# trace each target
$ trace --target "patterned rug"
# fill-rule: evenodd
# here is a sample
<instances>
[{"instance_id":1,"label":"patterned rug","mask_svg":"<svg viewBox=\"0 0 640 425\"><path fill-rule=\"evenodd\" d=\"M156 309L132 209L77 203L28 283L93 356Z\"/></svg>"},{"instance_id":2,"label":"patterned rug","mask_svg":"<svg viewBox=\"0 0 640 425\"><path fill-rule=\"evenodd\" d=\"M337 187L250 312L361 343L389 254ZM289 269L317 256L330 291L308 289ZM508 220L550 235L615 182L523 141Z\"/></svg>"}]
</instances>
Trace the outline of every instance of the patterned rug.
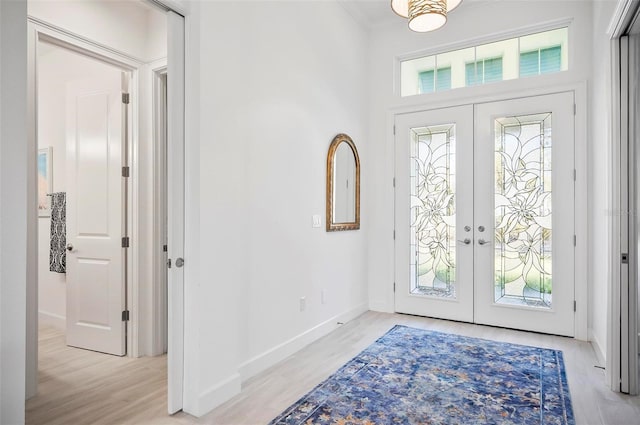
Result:
<instances>
[{"instance_id":1,"label":"patterned rug","mask_svg":"<svg viewBox=\"0 0 640 425\"><path fill-rule=\"evenodd\" d=\"M561 351L491 341L417 329L397 325L276 418L270 424L336 425L377 424L383 425L406 424L575 424Z\"/></svg>"}]
</instances>

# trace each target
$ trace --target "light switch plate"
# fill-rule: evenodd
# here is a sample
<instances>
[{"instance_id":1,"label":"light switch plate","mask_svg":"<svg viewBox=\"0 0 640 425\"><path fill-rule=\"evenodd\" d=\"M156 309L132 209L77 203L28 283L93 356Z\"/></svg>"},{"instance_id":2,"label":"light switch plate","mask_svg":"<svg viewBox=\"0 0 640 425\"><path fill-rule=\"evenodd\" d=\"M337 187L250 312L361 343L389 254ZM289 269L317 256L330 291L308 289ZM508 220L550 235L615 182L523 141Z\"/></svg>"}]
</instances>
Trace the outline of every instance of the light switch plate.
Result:
<instances>
[{"instance_id":1,"label":"light switch plate","mask_svg":"<svg viewBox=\"0 0 640 425\"><path fill-rule=\"evenodd\" d=\"M313 215L312 218L312 227L317 228L321 227L321 216L319 215Z\"/></svg>"},{"instance_id":2,"label":"light switch plate","mask_svg":"<svg viewBox=\"0 0 640 425\"><path fill-rule=\"evenodd\" d=\"M300 303L299 308L300 306L300 312L302 312L306 310L306 297L304 296L300 298Z\"/></svg>"}]
</instances>

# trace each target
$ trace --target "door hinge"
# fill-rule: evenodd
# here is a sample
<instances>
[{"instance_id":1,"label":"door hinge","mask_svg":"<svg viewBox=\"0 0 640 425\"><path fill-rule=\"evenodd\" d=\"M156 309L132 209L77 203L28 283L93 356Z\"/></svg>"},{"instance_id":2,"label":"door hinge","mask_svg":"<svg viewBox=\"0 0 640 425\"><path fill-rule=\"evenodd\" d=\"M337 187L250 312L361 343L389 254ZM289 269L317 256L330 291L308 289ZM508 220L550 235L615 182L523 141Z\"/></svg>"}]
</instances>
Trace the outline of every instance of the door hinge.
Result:
<instances>
[{"instance_id":1,"label":"door hinge","mask_svg":"<svg viewBox=\"0 0 640 425\"><path fill-rule=\"evenodd\" d=\"M621 256L621 263L624 264L628 264L629 262L629 257L628 253L622 253Z\"/></svg>"},{"instance_id":2,"label":"door hinge","mask_svg":"<svg viewBox=\"0 0 640 425\"><path fill-rule=\"evenodd\" d=\"M130 94L128 93L122 93L122 103L127 104L131 103L130 102Z\"/></svg>"},{"instance_id":3,"label":"door hinge","mask_svg":"<svg viewBox=\"0 0 640 425\"><path fill-rule=\"evenodd\" d=\"M577 171L575 168L573 171L573 180L576 181L577 179Z\"/></svg>"},{"instance_id":4,"label":"door hinge","mask_svg":"<svg viewBox=\"0 0 640 425\"><path fill-rule=\"evenodd\" d=\"M575 299L573 302L573 311L576 312L577 310L577 303Z\"/></svg>"},{"instance_id":5,"label":"door hinge","mask_svg":"<svg viewBox=\"0 0 640 425\"><path fill-rule=\"evenodd\" d=\"M166 244L164 245L163 246L163 252L167 252L167 248L168 248Z\"/></svg>"},{"instance_id":6,"label":"door hinge","mask_svg":"<svg viewBox=\"0 0 640 425\"><path fill-rule=\"evenodd\" d=\"M394 229L393 234L393 238L395 241L396 237L396 232Z\"/></svg>"},{"instance_id":7,"label":"door hinge","mask_svg":"<svg viewBox=\"0 0 640 425\"><path fill-rule=\"evenodd\" d=\"M170 258L168 258L166 264L167 264L167 268L169 268L169 270L172 266L172 262Z\"/></svg>"},{"instance_id":8,"label":"door hinge","mask_svg":"<svg viewBox=\"0 0 640 425\"><path fill-rule=\"evenodd\" d=\"M575 234L573 237L573 245L576 246L577 246L577 237Z\"/></svg>"},{"instance_id":9,"label":"door hinge","mask_svg":"<svg viewBox=\"0 0 640 425\"><path fill-rule=\"evenodd\" d=\"M125 310L123 311L122 312L122 321L129 321L130 319L130 315L129 310Z\"/></svg>"},{"instance_id":10,"label":"door hinge","mask_svg":"<svg viewBox=\"0 0 640 425\"><path fill-rule=\"evenodd\" d=\"M396 135L396 127L394 123L393 130L393 134Z\"/></svg>"},{"instance_id":11,"label":"door hinge","mask_svg":"<svg viewBox=\"0 0 640 425\"><path fill-rule=\"evenodd\" d=\"M396 185L396 180L394 176L393 181L393 186L395 189Z\"/></svg>"},{"instance_id":12,"label":"door hinge","mask_svg":"<svg viewBox=\"0 0 640 425\"><path fill-rule=\"evenodd\" d=\"M125 248L129 248L130 246L130 238L128 237L122 237L122 247Z\"/></svg>"},{"instance_id":13,"label":"door hinge","mask_svg":"<svg viewBox=\"0 0 640 425\"><path fill-rule=\"evenodd\" d=\"M578 114L577 113L577 106L574 102L573 109L574 111L574 115Z\"/></svg>"},{"instance_id":14,"label":"door hinge","mask_svg":"<svg viewBox=\"0 0 640 425\"><path fill-rule=\"evenodd\" d=\"M394 282L393 285L393 290L395 294L396 291L396 282Z\"/></svg>"},{"instance_id":15,"label":"door hinge","mask_svg":"<svg viewBox=\"0 0 640 425\"><path fill-rule=\"evenodd\" d=\"M122 169L122 177L126 177L126 178L130 177L130 167L128 166L123 166Z\"/></svg>"}]
</instances>

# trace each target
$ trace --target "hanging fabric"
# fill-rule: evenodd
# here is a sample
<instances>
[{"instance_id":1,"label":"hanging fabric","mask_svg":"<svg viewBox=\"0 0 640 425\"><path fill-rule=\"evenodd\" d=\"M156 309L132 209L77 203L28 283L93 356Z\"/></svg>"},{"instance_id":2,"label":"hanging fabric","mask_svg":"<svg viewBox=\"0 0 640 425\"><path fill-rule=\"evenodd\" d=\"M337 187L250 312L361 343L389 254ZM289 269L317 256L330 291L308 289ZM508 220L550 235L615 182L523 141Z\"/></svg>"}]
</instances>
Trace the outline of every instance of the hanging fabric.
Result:
<instances>
[{"instance_id":1,"label":"hanging fabric","mask_svg":"<svg viewBox=\"0 0 640 425\"><path fill-rule=\"evenodd\" d=\"M66 273L66 192L51 193L51 217L50 240L50 271L58 273Z\"/></svg>"}]
</instances>

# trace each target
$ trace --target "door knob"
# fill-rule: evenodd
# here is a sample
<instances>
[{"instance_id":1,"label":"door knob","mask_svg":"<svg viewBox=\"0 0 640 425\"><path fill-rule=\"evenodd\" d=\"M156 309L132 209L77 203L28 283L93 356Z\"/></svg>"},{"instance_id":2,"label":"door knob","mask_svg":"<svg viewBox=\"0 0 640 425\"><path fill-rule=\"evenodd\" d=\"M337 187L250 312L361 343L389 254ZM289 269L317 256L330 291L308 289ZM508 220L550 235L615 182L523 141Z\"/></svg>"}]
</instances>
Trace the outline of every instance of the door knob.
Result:
<instances>
[{"instance_id":1,"label":"door knob","mask_svg":"<svg viewBox=\"0 0 640 425\"><path fill-rule=\"evenodd\" d=\"M464 245L469 245L471 243L471 239L467 238L463 239L465 240L459 240L457 241L466 244Z\"/></svg>"},{"instance_id":2,"label":"door knob","mask_svg":"<svg viewBox=\"0 0 640 425\"><path fill-rule=\"evenodd\" d=\"M70 252L73 251L73 244L69 243L66 245L66 249Z\"/></svg>"},{"instance_id":3,"label":"door knob","mask_svg":"<svg viewBox=\"0 0 640 425\"><path fill-rule=\"evenodd\" d=\"M490 243L490 242L483 239L479 239L478 242L479 245L485 245Z\"/></svg>"},{"instance_id":4,"label":"door knob","mask_svg":"<svg viewBox=\"0 0 640 425\"><path fill-rule=\"evenodd\" d=\"M468 226L464 226L464 228L465 232L469 232L471 231L471 227L467 225Z\"/></svg>"},{"instance_id":5,"label":"door knob","mask_svg":"<svg viewBox=\"0 0 640 425\"><path fill-rule=\"evenodd\" d=\"M180 257L176 259L175 263L176 267L180 268L183 267L184 263L184 259Z\"/></svg>"},{"instance_id":6,"label":"door knob","mask_svg":"<svg viewBox=\"0 0 640 425\"><path fill-rule=\"evenodd\" d=\"M478 227L478 229L480 232L484 232L485 231L485 227L481 225L481 226Z\"/></svg>"}]
</instances>

